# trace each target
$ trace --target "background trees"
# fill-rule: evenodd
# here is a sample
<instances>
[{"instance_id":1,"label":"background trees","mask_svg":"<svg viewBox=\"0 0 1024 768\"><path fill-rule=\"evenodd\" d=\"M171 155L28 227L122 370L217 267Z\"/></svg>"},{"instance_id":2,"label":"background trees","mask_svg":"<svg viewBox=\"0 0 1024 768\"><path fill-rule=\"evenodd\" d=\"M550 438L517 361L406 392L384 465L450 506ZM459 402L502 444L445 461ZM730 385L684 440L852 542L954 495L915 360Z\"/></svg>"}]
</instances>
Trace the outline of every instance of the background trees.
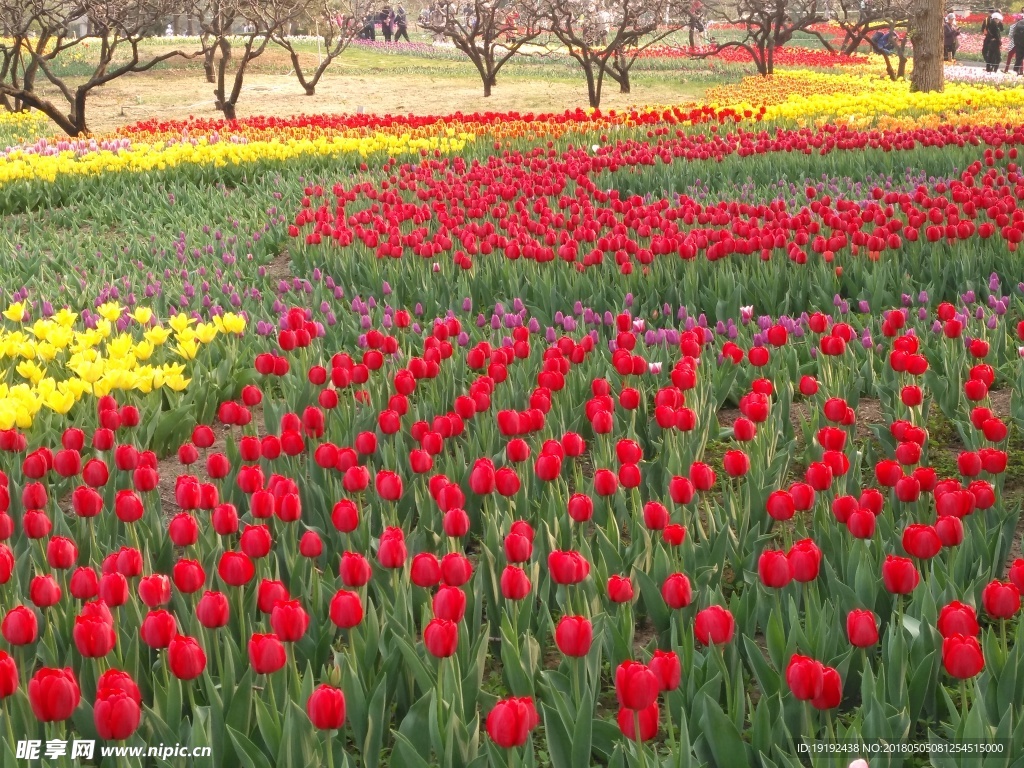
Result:
<instances>
[{"instance_id":1,"label":"background trees","mask_svg":"<svg viewBox=\"0 0 1024 768\"><path fill-rule=\"evenodd\" d=\"M541 33L537 8L533 3L507 0L474 0L466 4L440 3L435 5L420 26L424 29L447 38L471 60L480 75L485 98L490 96L500 69L526 45L536 39Z\"/></svg>"},{"instance_id":2,"label":"background trees","mask_svg":"<svg viewBox=\"0 0 1024 768\"><path fill-rule=\"evenodd\" d=\"M0 102L7 110L38 109L70 136L80 136L88 131L86 107L88 97L97 88L121 76L146 71L169 58L198 56L200 51L175 50L148 54L140 48L141 41L159 31L161 22L172 10L172 0L0 0ZM56 58L83 44L87 40L91 41L89 57L85 57L89 70L85 77L69 78L54 66ZM83 19L89 32L82 38L71 33L72 24Z\"/></svg>"}]
</instances>

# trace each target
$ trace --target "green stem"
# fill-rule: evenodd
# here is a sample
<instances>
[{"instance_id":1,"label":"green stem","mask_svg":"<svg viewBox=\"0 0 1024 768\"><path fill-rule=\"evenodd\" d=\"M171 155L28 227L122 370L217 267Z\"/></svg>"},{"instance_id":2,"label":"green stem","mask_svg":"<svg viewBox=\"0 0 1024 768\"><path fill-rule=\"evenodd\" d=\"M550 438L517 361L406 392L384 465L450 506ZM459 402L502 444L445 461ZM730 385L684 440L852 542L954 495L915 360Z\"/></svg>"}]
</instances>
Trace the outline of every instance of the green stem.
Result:
<instances>
[{"instance_id":1,"label":"green stem","mask_svg":"<svg viewBox=\"0 0 1024 768\"><path fill-rule=\"evenodd\" d=\"M960 683L961 703L961 730L962 732L964 722L966 721L968 713L967 696L967 684L965 679L961 679Z\"/></svg>"},{"instance_id":2,"label":"green stem","mask_svg":"<svg viewBox=\"0 0 1024 768\"><path fill-rule=\"evenodd\" d=\"M327 731L326 738L327 764L328 768L334 768L333 745L333 736L335 732L333 729Z\"/></svg>"},{"instance_id":3,"label":"green stem","mask_svg":"<svg viewBox=\"0 0 1024 768\"><path fill-rule=\"evenodd\" d=\"M640 728L640 719L638 710L633 710L634 733L634 737L641 767L642 768L646 768L647 764L646 758L646 754L643 743Z\"/></svg>"}]
</instances>

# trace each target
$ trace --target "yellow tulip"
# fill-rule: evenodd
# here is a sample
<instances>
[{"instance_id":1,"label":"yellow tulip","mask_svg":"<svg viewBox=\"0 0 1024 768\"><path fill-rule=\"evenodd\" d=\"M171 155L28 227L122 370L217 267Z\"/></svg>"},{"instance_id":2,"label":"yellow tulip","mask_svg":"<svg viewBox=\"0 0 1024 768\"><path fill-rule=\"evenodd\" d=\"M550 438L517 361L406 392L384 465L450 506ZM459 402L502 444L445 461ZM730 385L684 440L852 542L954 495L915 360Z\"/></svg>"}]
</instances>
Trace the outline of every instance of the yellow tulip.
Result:
<instances>
[{"instance_id":1,"label":"yellow tulip","mask_svg":"<svg viewBox=\"0 0 1024 768\"><path fill-rule=\"evenodd\" d=\"M13 322L21 323L23 321L26 309L24 302L14 302L3 313L4 317L5 317Z\"/></svg>"},{"instance_id":2,"label":"yellow tulip","mask_svg":"<svg viewBox=\"0 0 1024 768\"><path fill-rule=\"evenodd\" d=\"M168 319L168 323L174 331L180 334L186 330L190 325L197 321L193 318L189 317L183 313L180 313Z\"/></svg>"},{"instance_id":3,"label":"yellow tulip","mask_svg":"<svg viewBox=\"0 0 1024 768\"><path fill-rule=\"evenodd\" d=\"M18 364L16 368L17 373L34 384L36 384L45 376L45 371L38 366L34 361L26 360Z\"/></svg>"},{"instance_id":4,"label":"yellow tulip","mask_svg":"<svg viewBox=\"0 0 1024 768\"><path fill-rule=\"evenodd\" d=\"M74 324L78 317L78 313L72 312L66 308L61 308L53 317L54 322L63 327L68 328Z\"/></svg>"},{"instance_id":5,"label":"yellow tulip","mask_svg":"<svg viewBox=\"0 0 1024 768\"><path fill-rule=\"evenodd\" d=\"M155 346L163 345L171 335L171 331L165 328L158 326L146 330L143 337Z\"/></svg>"},{"instance_id":6,"label":"yellow tulip","mask_svg":"<svg viewBox=\"0 0 1024 768\"><path fill-rule=\"evenodd\" d=\"M199 323L196 327L196 336L200 343L204 344L208 344L212 342L218 333L218 329L214 324L208 323Z\"/></svg>"},{"instance_id":7,"label":"yellow tulip","mask_svg":"<svg viewBox=\"0 0 1024 768\"><path fill-rule=\"evenodd\" d=\"M198 353L199 345L195 339L183 339L179 338L179 341L175 348L178 355L187 360L193 360Z\"/></svg>"},{"instance_id":8,"label":"yellow tulip","mask_svg":"<svg viewBox=\"0 0 1024 768\"><path fill-rule=\"evenodd\" d=\"M143 340L134 346L134 353L136 358L144 361L149 359L152 355L155 348L153 343L147 340Z\"/></svg>"},{"instance_id":9,"label":"yellow tulip","mask_svg":"<svg viewBox=\"0 0 1024 768\"><path fill-rule=\"evenodd\" d=\"M68 391L62 392L55 390L46 397L45 402L46 406L57 413L63 415L68 413L76 401L74 394Z\"/></svg>"},{"instance_id":10,"label":"yellow tulip","mask_svg":"<svg viewBox=\"0 0 1024 768\"><path fill-rule=\"evenodd\" d=\"M148 325L154 315L150 308L142 307L138 307L131 315L135 321L141 325Z\"/></svg>"},{"instance_id":11,"label":"yellow tulip","mask_svg":"<svg viewBox=\"0 0 1024 768\"><path fill-rule=\"evenodd\" d=\"M121 317L123 310L121 306L116 302L107 302L98 307L97 312L104 319L111 323L115 322Z\"/></svg>"}]
</instances>

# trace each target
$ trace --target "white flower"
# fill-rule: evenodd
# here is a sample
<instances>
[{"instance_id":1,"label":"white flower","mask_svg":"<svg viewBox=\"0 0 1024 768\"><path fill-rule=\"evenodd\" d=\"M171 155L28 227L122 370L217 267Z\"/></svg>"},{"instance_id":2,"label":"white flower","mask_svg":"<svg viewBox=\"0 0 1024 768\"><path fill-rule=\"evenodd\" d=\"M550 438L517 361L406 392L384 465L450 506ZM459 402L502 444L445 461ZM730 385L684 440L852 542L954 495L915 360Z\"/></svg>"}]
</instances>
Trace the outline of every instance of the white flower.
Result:
<instances>
[{"instance_id":1,"label":"white flower","mask_svg":"<svg viewBox=\"0 0 1024 768\"><path fill-rule=\"evenodd\" d=\"M868 763L865 759L861 758L855 760L849 764L848 768L870 768Z\"/></svg>"},{"instance_id":2,"label":"white flower","mask_svg":"<svg viewBox=\"0 0 1024 768\"><path fill-rule=\"evenodd\" d=\"M432 271L436 273L441 271L440 270L440 266L438 262L434 262L432 266Z\"/></svg>"},{"instance_id":3,"label":"white flower","mask_svg":"<svg viewBox=\"0 0 1024 768\"><path fill-rule=\"evenodd\" d=\"M595 152L599 151L600 147L598 144L594 144L593 146L592 144L592 151Z\"/></svg>"},{"instance_id":4,"label":"white flower","mask_svg":"<svg viewBox=\"0 0 1024 768\"><path fill-rule=\"evenodd\" d=\"M752 304L748 306L741 306L740 311L741 319L742 323L746 324L752 320L754 312L754 308Z\"/></svg>"},{"instance_id":5,"label":"white flower","mask_svg":"<svg viewBox=\"0 0 1024 768\"><path fill-rule=\"evenodd\" d=\"M645 320L642 318L638 318L633 320L633 331L637 333L643 333L645 329Z\"/></svg>"},{"instance_id":6,"label":"white flower","mask_svg":"<svg viewBox=\"0 0 1024 768\"><path fill-rule=\"evenodd\" d=\"M649 372L656 375L661 373L662 367L662 362L658 361L648 363Z\"/></svg>"}]
</instances>

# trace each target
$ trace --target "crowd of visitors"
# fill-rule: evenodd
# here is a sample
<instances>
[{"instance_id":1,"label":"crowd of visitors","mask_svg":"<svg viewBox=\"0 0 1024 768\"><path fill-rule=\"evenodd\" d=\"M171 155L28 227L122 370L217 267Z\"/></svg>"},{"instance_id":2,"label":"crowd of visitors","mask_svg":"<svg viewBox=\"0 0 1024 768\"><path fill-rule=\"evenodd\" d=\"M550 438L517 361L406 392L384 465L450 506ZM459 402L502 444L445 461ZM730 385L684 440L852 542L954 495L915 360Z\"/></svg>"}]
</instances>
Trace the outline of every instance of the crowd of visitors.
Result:
<instances>
[{"instance_id":1,"label":"crowd of visitors","mask_svg":"<svg viewBox=\"0 0 1024 768\"><path fill-rule=\"evenodd\" d=\"M376 40L378 26L384 42L397 42L404 38L408 43L409 39L407 28L408 24L406 10L400 5L393 9L389 6L385 6L379 10L370 10L364 19L362 29L358 38L372 41Z\"/></svg>"}]
</instances>

